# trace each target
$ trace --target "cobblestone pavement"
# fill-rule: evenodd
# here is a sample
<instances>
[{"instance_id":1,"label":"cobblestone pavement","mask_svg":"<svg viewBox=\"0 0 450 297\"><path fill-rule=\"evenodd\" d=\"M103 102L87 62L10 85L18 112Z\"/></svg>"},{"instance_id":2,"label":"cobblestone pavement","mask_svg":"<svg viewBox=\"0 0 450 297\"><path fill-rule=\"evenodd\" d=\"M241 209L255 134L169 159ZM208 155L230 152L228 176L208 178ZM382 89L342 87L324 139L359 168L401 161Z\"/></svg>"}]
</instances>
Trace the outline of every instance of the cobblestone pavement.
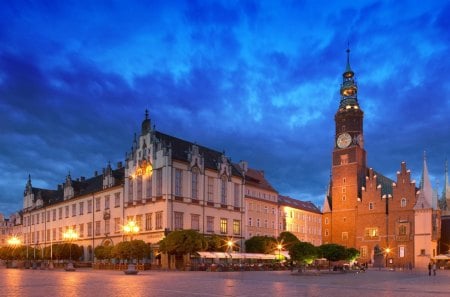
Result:
<instances>
[{"instance_id":1,"label":"cobblestone pavement","mask_svg":"<svg viewBox=\"0 0 450 297\"><path fill-rule=\"evenodd\" d=\"M90 269L79 269L74 272L68 272L61 270L38 270L8 269L2 268L0 280L0 296L62 296L66 297L77 296L188 296L249 296L349 296L371 296L382 297L393 296L397 297L406 296L410 297L445 296L450 296L450 271L438 271L437 276L428 276L428 271L415 271L411 272L370 270L363 273L326 274L316 275L305 275L293 274L289 271L233 272L188 272L142 271L137 275L125 275L120 271L94 271Z\"/></svg>"}]
</instances>

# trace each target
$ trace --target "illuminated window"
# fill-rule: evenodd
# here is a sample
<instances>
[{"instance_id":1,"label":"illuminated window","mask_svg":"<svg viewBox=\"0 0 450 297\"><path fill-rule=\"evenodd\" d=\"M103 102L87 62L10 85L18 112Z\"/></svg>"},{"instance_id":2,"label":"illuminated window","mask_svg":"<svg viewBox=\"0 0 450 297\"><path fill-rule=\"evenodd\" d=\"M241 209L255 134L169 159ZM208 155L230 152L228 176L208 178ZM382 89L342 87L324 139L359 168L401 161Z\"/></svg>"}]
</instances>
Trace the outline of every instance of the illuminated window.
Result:
<instances>
[{"instance_id":1,"label":"illuminated window","mask_svg":"<svg viewBox=\"0 0 450 297\"><path fill-rule=\"evenodd\" d=\"M407 233L407 229L406 225L400 225L398 228L398 234L401 235L406 235Z\"/></svg>"},{"instance_id":2,"label":"illuminated window","mask_svg":"<svg viewBox=\"0 0 450 297\"><path fill-rule=\"evenodd\" d=\"M225 218L221 218L220 221L220 233L223 234L227 234L228 232L228 220Z\"/></svg>"},{"instance_id":3,"label":"illuminated window","mask_svg":"<svg viewBox=\"0 0 450 297\"><path fill-rule=\"evenodd\" d=\"M374 239L378 237L379 236L378 232L378 228L365 228L365 237L370 239Z\"/></svg>"},{"instance_id":4,"label":"illuminated window","mask_svg":"<svg viewBox=\"0 0 450 297\"><path fill-rule=\"evenodd\" d=\"M361 246L360 249L360 256L361 258L365 258L367 257L367 253L368 249L367 246Z\"/></svg>"},{"instance_id":5,"label":"illuminated window","mask_svg":"<svg viewBox=\"0 0 450 297\"><path fill-rule=\"evenodd\" d=\"M401 258L405 257L405 246L399 246L399 257Z\"/></svg>"},{"instance_id":6,"label":"illuminated window","mask_svg":"<svg viewBox=\"0 0 450 297\"><path fill-rule=\"evenodd\" d=\"M236 235L240 235L241 233L241 224L240 220L233 220L233 234Z\"/></svg>"}]
</instances>

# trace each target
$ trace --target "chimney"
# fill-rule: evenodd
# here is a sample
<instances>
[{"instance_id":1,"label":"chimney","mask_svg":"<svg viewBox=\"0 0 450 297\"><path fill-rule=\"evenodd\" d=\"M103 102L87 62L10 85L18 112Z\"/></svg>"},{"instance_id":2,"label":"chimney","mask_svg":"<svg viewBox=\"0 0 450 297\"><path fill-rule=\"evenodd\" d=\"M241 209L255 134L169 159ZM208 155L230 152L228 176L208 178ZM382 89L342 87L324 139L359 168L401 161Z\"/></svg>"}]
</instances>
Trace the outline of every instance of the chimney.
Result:
<instances>
[{"instance_id":1,"label":"chimney","mask_svg":"<svg viewBox=\"0 0 450 297\"><path fill-rule=\"evenodd\" d=\"M117 165L117 169L121 169L123 167L122 162L118 162Z\"/></svg>"},{"instance_id":2,"label":"chimney","mask_svg":"<svg viewBox=\"0 0 450 297\"><path fill-rule=\"evenodd\" d=\"M98 175L98 171L95 171L94 173L94 177L97 177Z\"/></svg>"}]
</instances>

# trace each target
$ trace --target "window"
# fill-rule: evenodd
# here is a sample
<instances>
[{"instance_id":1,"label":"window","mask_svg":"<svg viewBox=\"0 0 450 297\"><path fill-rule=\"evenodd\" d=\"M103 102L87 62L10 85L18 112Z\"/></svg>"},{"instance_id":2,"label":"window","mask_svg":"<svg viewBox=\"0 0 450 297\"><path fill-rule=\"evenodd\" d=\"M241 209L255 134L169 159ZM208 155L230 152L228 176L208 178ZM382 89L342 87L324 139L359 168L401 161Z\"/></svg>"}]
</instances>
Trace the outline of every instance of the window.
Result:
<instances>
[{"instance_id":1,"label":"window","mask_svg":"<svg viewBox=\"0 0 450 297\"><path fill-rule=\"evenodd\" d=\"M407 226L405 225L399 225L398 230L398 235L406 235L407 233Z\"/></svg>"},{"instance_id":2,"label":"window","mask_svg":"<svg viewBox=\"0 0 450 297\"><path fill-rule=\"evenodd\" d=\"M342 187L342 193L346 193L346 187Z\"/></svg>"},{"instance_id":3,"label":"window","mask_svg":"<svg viewBox=\"0 0 450 297\"><path fill-rule=\"evenodd\" d=\"M399 257L401 258L405 257L405 246L399 246Z\"/></svg>"},{"instance_id":4,"label":"window","mask_svg":"<svg viewBox=\"0 0 450 297\"><path fill-rule=\"evenodd\" d=\"M152 230L152 213L146 213L145 216L145 230Z\"/></svg>"},{"instance_id":5,"label":"window","mask_svg":"<svg viewBox=\"0 0 450 297\"><path fill-rule=\"evenodd\" d=\"M252 226L252 219L250 216L248 219L248 226Z\"/></svg>"},{"instance_id":6,"label":"window","mask_svg":"<svg viewBox=\"0 0 450 297\"><path fill-rule=\"evenodd\" d=\"M373 210L374 208L373 202L369 202L369 210Z\"/></svg>"},{"instance_id":7,"label":"window","mask_svg":"<svg viewBox=\"0 0 450 297\"><path fill-rule=\"evenodd\" d=\"M366 228L365 231L365 237L370 239L374 239L378 237L379 236L378 233L378 228Z\"/></svg>"},{"instance_id":8,"label":"window","mask_svg":"<svg viewBox=\"0 0 450 297\"><path fill-rule=\"evenodd\" d=\"M62 214L63 212L63 208L61 207L59 207L58 212L58 216L59 220L61 220L63 216Z\"/></svg>"},{"instance_id":9,"label":"window","mask_svg":"<svg viewBox=\"0 0 450 297\"><path fill-rule=\"evenodd\" d=\"M425 249L421 249L420 251L420 255L423 256L427 255L426 254L426 253Z\"/></svg>"},{"instance_id":10,"label":"window","mask_svg":"<svg viewBox=\"0 0 450 297\"><path fill-rule=\"evenodd\" d=\"M152 175L148 175L147 177L146 188L146 196L147 198L151 198L152 196Z\"/></svg>"},{"instance_id":11,"label":"window","mask_svg":"<svg viewBox=\"0 0 450 297\"><path fill-rule=\"evenodd\" d=\"M51 217L50 211L47 211L46 214L47 218L47 222L50 222L50 215Z\"/></svg>"},{"instance_id":12,"label":"window","mask_svg":"<svg viewBox=\"0 0 450 297\"><path fill-rule=\"evenodd\" d=\"M79 227L79 235L80 237L84 237L84 224L80 224Z\"/></svg>"},{"instance_id":13,"label":"window","mask_svg":"<svg viewBox=\"0 0 450 297\"><path fill-rule=\"evenodd\" d=\"M76 216L76 204L72 204L72 217L75 216Z\"/></svg>"},{"instance_id":14,"label":"window","mask_svg":"<svg viewBox=\"0 0 450 297\"><path fill-rule=\"evenodd\" d=\"M155 217L155 228L158 229L162 229L163 227L162 221L163 219L162 217L163 213L161 210L160 212L156 212Z\"/></svg>"},{"instance_id":15,"label":"window","mask_svg":"<svg viewBox=\"0 0 450 297\"><path fill-rule=\"evenodd\" d=\"M136 224L139 228L139 230L142 230L143 228L142 215L136 215Z\"/></svg>"},{"instance_id":16,"label":"window","mask_svg":"<svg viewBox=\"0 0 450 297\"><path fill-rule=\"evenodd\" d=\"M138 200L142 200L142 175L138 175L140 176L137 176L136 180L136 184L137 190L136 188L137 195L136 199Z\"/></svg>"},{"instance_id":17,"label":"window","mask_svg":"<svg viewBox=\"0 0 450 297\"><path fill-rule=\"evenodd\" d=\"M191 214L191 228L192 230L196 230L199 231L200 229L200 215L195 214Z\"/></svg>"},{"instance_id":18,"label":"window","mask_svg":"<svg viewBox=\"0 0 450 297\"><path fill-rule=\"evenodd\" d=\"M132 202L133 200L133 178L131 177L127 180L129 181L128 184L128 202Z\"/></svg>"},{"instance_id":19,"label":"window","mask_svg":"<svg viewBox=\"0 0 450 297\"><path fill-rule=\"evenodd\" d=\"M55 221L56 221L56 209L53 209L52 212L52 220ZM37 223L39 220L40 219L37 219Z\"/></svg>"},{"instance_id":20,"label":"window","mask_svg":"<svg viewBox=\"0 0 450 297\"><path fill-rule=\"evenodd\" d=\"M114 231L115 233L119 233L121 230L121 223L120 218L114 218Z\"/></svg>"},{"instance_id":21,"label":"window","mask_svg":"<svg viewBox=\"0 0 450 297\"><path fill-rule=\"evenodd\" d=\"M175 169L175 196L182 196L182 170L180 169Z\"/></svg>"},{"instance_id":22,"label":"window","mask_svg":"<svg viewBox=\"0 0 450 297\"><path fill-rule=\"evenodd\" d=\"M157 169L156 171L155 169L156 179L156 196L162 196L162 169Z\"/></svg>"},{"instance_id":23,"label":"window","mask_svg":"<svg viewBox=\"0 0 450 297\"><path fill-rule=\"evenodd\" d=\"M340 157L340 164L343 165L348 164L348 155L346 154L342 155Z\"/></svg>"},{"instance_id":24,"label":"window","mask_svg":"<svg viewBox=\"0 0 450 297\"><path fill-rule=\"evenodd\" d=\"M98 236L101 234L101 221L96 221L95 224L95 235Z\"/></svg>"},{"instance_id":25,"label":"window","mask_svg":"<svg viewBox=\"0 0 450 297\"><path fill-rule=\"evenodd\" d=\"M361 246L360 249L360 257L363 258L367 258L367 254L368 248L367 246Z\"/></svg>"},{"instance_id":26,"label":"window","mask_svg":"<svg viewBox=\"0 0 450 297\"><path fill-rule=\"evenodd\" d=\"M87 225L87 229L88 237L92 237L92 222L88 222Z\"/></svg>"},{"instance_id":27,"label":"window","mask_svg":"<svg viewBox=\"0 0 450 297\"><path fill-rule=\"evenodd\" d=\"M79 205L79 214L82 215L83 215L84 211L84 202L80 202Z\"/></svg>"},{"instance_id":28,"label":"window","mask_svg":"<svg viewBox=\"0 0 450 297\"><path fill-rule=\"evenodd\" d=\"M240 235L241 233L241 224L240 220L233 220L233 234L236 235Z\"/></svg>"},{"instance_id":29,"label":"window","mask_svg":"<svg viewBox=\"0 0 450 297\"><path fill-rule=\"evenodd\" d=\"M208 177L208 189L207 198L208 202L213 202L214 200L214 178L210 177Z\"/></svg>"},{"instance_id":30,"label":"window","mask_svg":"<svg viewBox=\"0 0 450 297\"><path fill-rule=\"evenodd\" d=\"M346 200L346 196L344 194L342 197L342 201L345 201Z\"/></svg>"},{"instance_id":31,"label":"window","mask_svg":"<svg viewBox=\"0 0 450 297\"><path fill-rule=\"evenodd\" d=\"M329 236L329 230L327 229L325 229L325 236Z\"/></svg>"},{"instance_id":32,"label":"window","mask_svg":"<svg viewBox=\"0 0 450 297\"><path fill-rule=\"evenodd\" d=\"M343 184L346 184L346 178L344 176L343 180Z\"/></svg>"},{"instance_id":33,"label":"window","mask_svg":"<svg viewBox=\"0 0 450 297\"><path fill-rule=\"evenodd\" d=\"M256 221L256 227L260 227L260 220L259 217Z\"/></svg>"},{"instance_id":34,"label":"window","mask_svg":"<svg viewBox=\"0 0 450 297\"><path fill-rule=\"evenodd\" d=\"M51 240L50 235L51 237L51 232L50 234L51 230L49 229L47 229L46 238L46 239L44 240L49 241Z\"/></svg>"},{"instance_id":35,"label":"window","mask_svg":"<svg viewBox=\"0 0 450 297\"><path fill-rule=\"evenodd\" d=\"M58 230L58 235L59 233L58 239L61 240L62 238L63 230L62 232L62 227L59 227Z\"/></svg>"},{"instance_id":36,"label":"window","mask_svg":"<svg viewBox=\"0 0 450 297\"><path fill-rule=\"evenodd\" d=\"M214 232L214 217L210 216L207 216L207 232Z\"/></svg>"},{"instance_id":37,"label":"window","mask_svg":"<svg viewBox=\"0 0 450 297\"><path fill-rule=\"evenodd\" d=\"M240 185L236 183L235 185L234 183L234 206L236 207L240 207Z\"/></svg>"},{"instance_id":38,"label":"window","mask_svg":"<svg viewBox=\"0 0 450 297\"><path fill-rule=\"evenodd\" d=\"M198 199L198 170L197 168L193 168L191 178L191 198L194 199Z\"/></svg>"},{"instance_id":39,"label":"window","mask_svg":"<svg viewBox=\"0 0 450 297\"><path fill-rule=\"evenodd\" d=\"M52 236L54 242L56 239L56 228L53 228L52 233L53 233Z\"/></svg>"},{"instance_id":40,"label":"window","mask_svg":"<svg viewBox=\"0 0 450 297\"><path fill-rule=\"evenodd\" d=\"M44 223L45 221L45 212L42 212L41 217L41 223Z\"/></svg>"},{"instance_id":41,"label":"window","mask_svg":"<svg viewBox=\"0 0 450 297\"><path fill-rule=\"evenodd\" d=\"M174 212L175 225L175 229L178 230L183 229L183 212Z\"/></svg>"},{"instance_id":42,"label":"window","mask_svg":"<svg viewBox=\"0 0 450 297\"><path fill-rule=\"evenodd\" d=\"M406 207L406 201L407 203L406 198L402 198L401 201L401 206L402 208Z\"/></svg>"},{"instance_id":43,"label":"window","mask_svg":"<svg viewBox=\"0 0 450 297\"><path fill-rule=\"evenodd\" d=\"M342 232L342 233L341 237L343 241L347 241L348 239L348 232Z\"/></svg>"},{"instance_id":44,"label":"window","mask_svg":"<svg viewBox=\"0 0 450 297\"><path fill-rule=\"evenodd\" d=\"M115 207L120 207L120 192L116 193L115 194Z\"/></svg>"},{"instance_id":45,"label":"window","mask_svg":"<svg viewBox=\"0 0 450 297\"><path fill-rule=\"evenodd\" d=\"M223 176L221 182L221 203L222 205L226 205L227 203L227 177L225 176Z\"/></svg>"},{"instance_id":46,"label":"window","mask_svg":"<svg viewBox=\"0 0 450 297\"><path fill-rule=\"evenodd\" d=\"M109 209L110 207L110 195L106 195L105 198L105 209Z\"/></svg>"},{"instance_id":47,"label":"window","mask_svg":"<svg viewBox=\"0 0 450 297\"><path fill-rule=\"evenodd\" d=\"M105 220L105 235L110 233L110 220L108 219L109 220Z\"/></svg>"},{"instance_id":48,"label":"window","mask_svg":"<svg viewBox=\"0 0 450 297\"><path fill-rule=\"evenodd\" d=\"M97 197L95 200L95 211L97 211L97 212L101 210L101 205L100 207L101 203L101 197Z\"/></svg>"},{"instance_id":49,"label":"window","mask_svg":"<svg viewBox=\"0 0 450 297\"><path fill-rule=\"evenodd\" d=\"M220 233L223 234L227 234L228 232L228 220L225 218L221 218L220 221Z\"/></svg>"},{"instance_id":50,"label":"window","mask_svg":"<svg viewBox=\"0 0 450 297\"><path fill-rule=\"evenodd\" d=\"M87 211L88 213L92 213L92 209L93 205L92 204L92 200L88 200L87 206L88 204L88 210Z\"/></svg>"},{"instance_id":51,"label":"window","mask_svg":"<svg viewBox=\"0 0 450 297\"><path fill-rule=\"evenodd\" d=\"M329 219L327 216L325 219L325 224L328 225L329 223Z\"/></svg>"}]
</instances>

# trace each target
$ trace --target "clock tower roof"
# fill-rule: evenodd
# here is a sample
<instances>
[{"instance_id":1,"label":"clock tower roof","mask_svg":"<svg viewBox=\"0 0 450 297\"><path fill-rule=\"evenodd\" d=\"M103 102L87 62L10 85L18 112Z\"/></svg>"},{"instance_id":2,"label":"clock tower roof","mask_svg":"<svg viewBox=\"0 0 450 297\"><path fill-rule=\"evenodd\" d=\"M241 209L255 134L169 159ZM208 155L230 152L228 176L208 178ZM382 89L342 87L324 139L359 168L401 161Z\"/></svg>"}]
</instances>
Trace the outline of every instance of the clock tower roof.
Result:
<instances>
[{"instance_id":1,"label":"clock tower roof","mask_svg":"<svg viewBox=\"0 0 450 297\"><path fill-rule=\"evenodd\" d=\"M340 91L341 97L339 109L359 109L359 106L357 96L357 85L354 78L354 73L350 65L350 50L348 47L346 51L347 53L347 59L346 68L343 74L343 81L341 85Z\"/></svg>"}]
</instances>

